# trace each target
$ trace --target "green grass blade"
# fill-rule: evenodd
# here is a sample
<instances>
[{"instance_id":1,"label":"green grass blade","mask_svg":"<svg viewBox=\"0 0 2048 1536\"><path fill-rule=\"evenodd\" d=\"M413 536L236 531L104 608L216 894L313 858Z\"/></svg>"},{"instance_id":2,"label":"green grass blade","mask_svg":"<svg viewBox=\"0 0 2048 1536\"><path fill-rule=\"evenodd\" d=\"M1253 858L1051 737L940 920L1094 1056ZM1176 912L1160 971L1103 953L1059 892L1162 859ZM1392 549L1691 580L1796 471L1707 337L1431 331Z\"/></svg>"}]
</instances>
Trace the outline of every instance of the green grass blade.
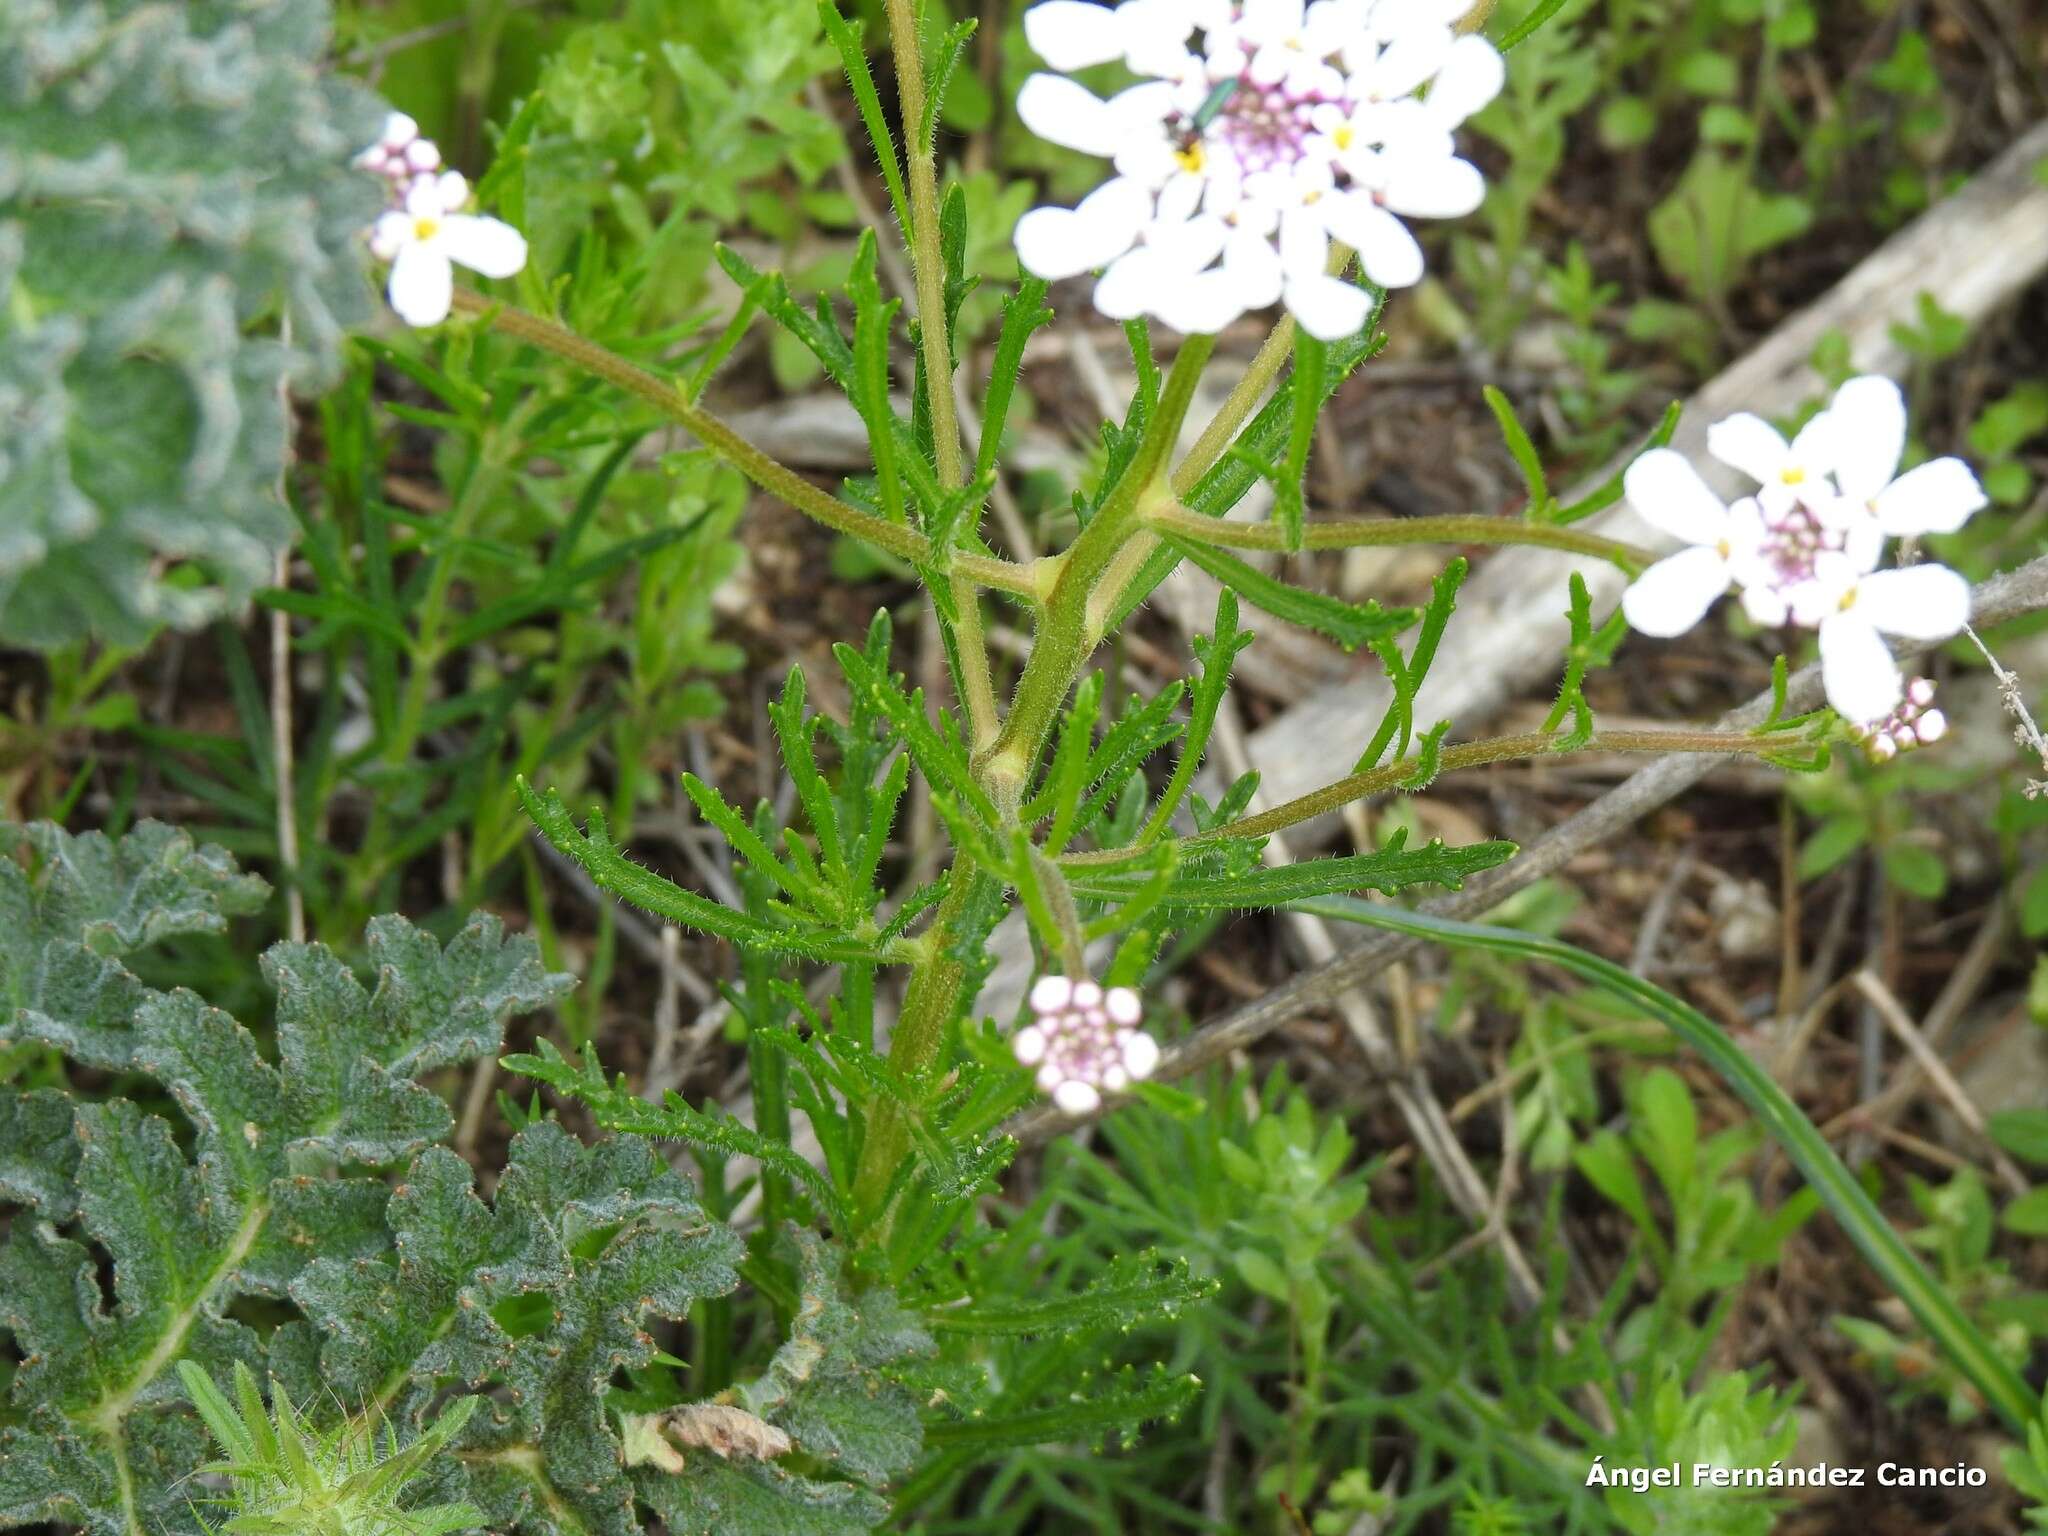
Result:
<instances>
[{"instance_id":1,"label":"green grass blade","mask_svg":"<svg viewBox=\"0 0 2048 1536\"><path fill-rule=\"evenodd\" d=\"M1345 897L1325 897L1295 903L1298 910L1448 944L1547 962L1632 1003L1700 1053L1760 1121L1808 1181L1867 1260L1938 1345L2015 1432L2022 1432L2036 1412L2036 1397L1930 1275L1812 1123L1771 1077L1705 1016L1681 1000L1612 963L1563 942L1519 931L1457 921Z\"/></svg>"}]
</instances>

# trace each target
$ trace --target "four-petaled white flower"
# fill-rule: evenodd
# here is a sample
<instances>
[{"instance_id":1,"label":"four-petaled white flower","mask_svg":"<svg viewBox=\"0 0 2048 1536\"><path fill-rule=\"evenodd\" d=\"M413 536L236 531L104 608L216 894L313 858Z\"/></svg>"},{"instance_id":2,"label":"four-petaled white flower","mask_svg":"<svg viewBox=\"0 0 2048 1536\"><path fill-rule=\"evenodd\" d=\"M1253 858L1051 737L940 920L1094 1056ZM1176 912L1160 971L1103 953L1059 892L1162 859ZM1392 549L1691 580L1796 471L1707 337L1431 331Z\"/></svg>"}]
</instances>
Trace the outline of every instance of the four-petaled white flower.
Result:
<instances>
[{"instance_id":1,"label":"four-petaled white flower","mask_svg":"<svg viewBox=\"0 0 2048 1536\"><path fill-rule=\"evenodd\" d=\"M1143 1007L1136 991L1126 987L1103 988L1092 980L1050 975L1039 978L1028 997L1034 1021L1017 1031L1012 1040L1013 1053L1021 1065L1036 1068L1036 1083L1065 1112L1084 1115L1100 1107L1103 1093L1120 1091L1152 1074L1161 1056L1157 1042L1140 1028Z\"/></svg>"},{"instance_id":2,"label":"four-petaled white flower","mask_svg":"<svg viewBox=\"0 0 2048 1536\"><path fill-rule=\"evenodd\" d=\"M1972 471L1958 458L1940 458L1898 475L1907 433L1904 400L1891 380L1869 375L1849 380L1791 442L1755 414L1739 413L1714 424L1707 434L1709 452L1759 482L1757 493L1726 507L1680 454L1658 448L1639 457L1625 475L1624 490L1639 515L1688 546L1646 570L1624 593L1623 610L1632 628L1667 638L1689 630L1732 582L1740 588L1745 609L1761 625L1793 624L1818 630L1827 703L1855 729L1901 744L1898 732L1925 718L1894 719L1906 691L1884 635L1929 642L1959 632L1969 616L1968 583L1948 568L1934 564L1879 570L1887 537L1953 532L1987 501Z\"/></svg>"},{"instance_id":3,"label":"four-petaled white flower","mask_svg":"<svg viewBox=\"0 0 2048 1536\"><path fill-rule=\"evenodd\" d=\"M1041 138L1112 161L1115 175L1074 208L1033 208L1016 227L1019 258L1026 269L1051 281L1105 268L1095 301L1113 319L1148 314L1184 332L1213 332L1248 310L1283 302L1306 331L1327 340L1354 333L1370 312L1367 294L1328 270L1333 239L1357 249L1366 276L1386 287L1410 285L1422 277L1423 256L1402 217L1456 217L1475 209L1485 192L1480 172L1456 154L1452 130L1500 91L1504 69L1491 44L1453 29L1470 0L1131 0L1112 8L1073 0L1045 0L1025 13L1026 38L1048 64L1064 72L1119 60L1142 80L1105 101L1066 74L1034 73L1019 92L1018 117Z\"/></svg>"},{"instance_id":4,"label":"four-petaled white flower","mask_svg":"<svg viewBox=\"0 0 2048 1536\"><path fill-rule=\"evenodd\" d=\"M411 326L430 326L445 320L451 308L454 264L459 264L489 278L509 277L523 268L528 250L523 236L511 226L495 218L459 212L468 197L468 184L457 172L415 182L407 192L404 207L387 211L374 225L370 241L373 254L392 264L386 293L395 312Z\"/></svg>"}]
</instances>

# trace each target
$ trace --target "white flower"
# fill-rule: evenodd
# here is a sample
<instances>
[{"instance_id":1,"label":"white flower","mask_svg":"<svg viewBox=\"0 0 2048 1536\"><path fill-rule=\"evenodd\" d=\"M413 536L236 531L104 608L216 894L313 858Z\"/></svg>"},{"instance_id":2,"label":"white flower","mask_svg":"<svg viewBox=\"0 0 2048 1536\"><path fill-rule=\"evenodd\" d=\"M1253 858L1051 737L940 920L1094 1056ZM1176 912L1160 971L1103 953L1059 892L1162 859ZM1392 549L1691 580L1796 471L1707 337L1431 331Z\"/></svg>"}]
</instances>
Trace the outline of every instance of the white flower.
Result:
<instances>
[{"instance_id":1,"label":"white flower","mask_svg":"<svg viewBox=\"0 0 2048 1536\"><path fill-rule=\"evenodd\" d=\"M1904 696L1901 674L1883 635L1921 641L1942 640L1960 631L1970 616L1970 590L1963 577L1943 565L1926 564L1874 572L1843 553L1827 553L1816 561L1815 591L1824 688L1828 703L1845 721L1873 722L1889 714Z\"/></svg>"},{"instance_id":2,"label":"white flower","mask_svg":"<svg viewBox=\"0 0 2048 1536\"><path fill-rule=\"evenodd\" d=\"M1632 629L1663 638L1676 637L1694 626L1752 557L1766 530L1756 498L1744 498L1729 507L1709 488L1682 453L1660 447L1640 455L1626 470L1623 489L1630 504L1645 520L1687 546L1649 567L1623 593L1623 611Z\"/></svg>"},{"instance_id":3,"label":"white flower","mask_svg":"<svg viewBox=\"0 0 2048 1536\"><path fill-rule=\"evenodd\" d=\"M1387 287L1419 281L1424 259L1400 216L1456 217L1477 206L1485 188L1478 170L1456 156L1450 131L1501 88L1501 59L1483 39L1456 37L1449 22L1468 7L1453 0L1242 0L1127 0L1112 9L1078 0L1045 0L1025 13L1026 36L1048 64L1061 71L1119 60L1145 79L1105 101L1063 74L1035 73L1019 92L1018 115L1041 138L1113 161L1116 176L1074 210L1034 209L1017 226L1018 257L1027 270L1050 280L1106 267L1096 304L1117 319L1148 313L1181 330L1214 331L1246 310L1283 302L1309 334L1332 340L1358 331L1370 309L1367 295L1327 270L1332 237L1357 249L1368 278ZM1141 258L1119 272L1128 252Z\"/></svg>"},{"instance_id":4,"label":"white flower","mask_svg":"<svg viewBox=\"0 0 2048 1536\"><path fill-rule=\"evenodd\" d=\"M1906 439L1906 409L1897 384L1881 375L1852 378L1841 386L1826 412L1834 442L1835 478L1843 499L1872 516L1883 535L1903 536L1955 532L1989 501L1972 470L1960 458L1942 456L1897 475Z\"/></svg>"},{"instance_id":5,"label":"white flower","mask_svg":"<svg viewBox=\"0 0 2048 1536\"><path fill-rule=\"evenodd\" d=\"M426 326L442 322L450 311L455 263L488 277L510 277L525 265L527 245L519 231L494 218L457 212L468 199L468 185L458 172L416 181L407 192L404 207L383 214L372 229L371 248L374 255L391 263L387 292L392 307L409 325Z\"/></svg>"},{"instance_id":6,"label":"white flower","mask_svg":"<svg viewBox=\"0 0 2048 1536\"><path fill-rule=\"evenodd\" d=\"M1136 991L1121 986L1105 990L1092 980L1075 981L1059 974L1041 977L1028 995L1034 1022L1017 1031L1012 1040L1013 1053L1021 1065L1037 1068L1036 1083L1064 1112L1086 1114L1101 1106L1103 1092L1120 1091L1152 1074L1161 1055L1156 1041L1141 1029L1142 1005Z\"/></svg>"},{"instance_id":7,"label":"white flower","mask_svg":"<svg viewBox=\"0 0 2048 1536\"><path fill-rule=\"evenodd\" d=\"M1829 478L1835 466L1836 441L1835 422L1825 410L1810 420L1789 443L1771 424L1751 412L1739 412L1713 424L1707 433L1707 450L1716 458L1759 482L1758 498L1768 513L1779 513L1794 502L1833 494Z\"/></svg>"},{"instance_id":8,"label":"white flower","mask_svg":"<svg viewBox=\"0 0 2048 1536\"><path fill-rule=\"evenodd\" d=\"M1933 707L1935 684L1922 676L1905 685L1903 699L1888 715L1853 726L1851 730L1873 761L1884 762L1902 752L1933 743L1946 733L1946 720L1942 711Z\"/></svg>"}]
</instances>

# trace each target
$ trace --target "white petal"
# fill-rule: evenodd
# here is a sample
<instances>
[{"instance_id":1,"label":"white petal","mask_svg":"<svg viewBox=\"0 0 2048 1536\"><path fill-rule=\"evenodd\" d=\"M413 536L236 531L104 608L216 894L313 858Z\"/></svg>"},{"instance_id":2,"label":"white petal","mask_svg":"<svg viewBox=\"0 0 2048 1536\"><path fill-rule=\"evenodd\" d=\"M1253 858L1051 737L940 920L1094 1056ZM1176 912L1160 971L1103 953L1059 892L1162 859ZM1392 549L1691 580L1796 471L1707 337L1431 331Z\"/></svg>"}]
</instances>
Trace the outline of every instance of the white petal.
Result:
<instances>
[{"instance_id":1,"label":"white petal","mask_svg":"<svg viewBox=\"0 0 2048 1536\"><path fill-rule=\"evenodd\" d=\"M443 211L452 211L458 209L469 199L469 185L460 172L448 171L432 179L431 185Z\"/></svg>"},{"instance_id":2,"label":"white petal","mask_svg":"<svg viewBox=\"0 0 2048 1536\"><path fill-rule=\"evenodd\" d=\"M1037 1014L1046 1015L1063 1011L1072 1000L1073 988L1070 978L1060 974L1049 974L1039 978L1032 987L1028 1000L1030 1008Z\"/></svg>"},{"instance_id":3,"label":"white petal","mask_svg":"<svg viewBox=\"0 0 2048 1536\"><path fill-rule=\"evenodd\" d=\"M1651 566L1624 591L1622 606L1629 625L1637 631L1661 638L1672 638L1693 628L1730 584L1727 563L1715 549L1697 546L1682 550Z\"/></svg>"},{"instance_id":4,"label":"white petal","mask_svg":"<svg viewBox=\"0 0 2048 1536\"><path fill-rule=\"evenodd\" d=\"M1146 310L1167 325L1187 335L1213 335L1220 332L1244 313L1246 306L1231 274L1219 267L1195 273L1172 269L1156 284Z\"/></svg>"},{"instance_id":5,"label":"white petal","mask_svg":"<svg viewBox=\"0 0 2048 1536\"><path fill-rule=\"evenodd\" d=\"M1354 191L1327 200L1324 219L1331 232L1358 251L1364 271L1372 281L1389 288L1413 286L1423 276L1424 260L1420 246L1398 217L1377 205L1370 197Z\"/></svg>"},{"instance_id":6,"label":"white petal","mask_svg":"<svg viewBox=\"0 0 2048 1536\"><path fill-rule=\"evenodd\" d=\"M1076 1078L1061 1082L1051 1095L1058 1108L1070 1114L1088 1114L1099 1108L1102 1101L1099 1093L1095 1087Z\"/></svg>"},{"instance_id":7,"label":"white petal","mask_svg":"<svg viewBox=\"0 0 2048 1536\"><path fill-rule=\"evenodd\" d=\"M1020 89L1017 104L1018 117L1028 129L1047 141L1088 154L1104 157L1114 156L1123 141L1128 125L1106 102L1066 76L1040 72L1029 76Z\"/></svg>"},{"instance_id":8,"label":"white petal","mask_svg":"<svg viewBox=\"0 0 2048 1536\"><path fill-rule=\"evenodd\" d=\"M414 139L404 147L403 156L407 166L417 172L431 172L440 165L441 157L438 148L432 140Z\"/></svg>"},{"instance_id":9,"label":"white petal","mask_svg":"<svg viewBox=\"0 0 2048 1536\"><path fill-rule=\"evenodd\" d=\"M1789 448L1783 437L1767 422L1752 413L1742 412L1715 423L1707 431L1708 450L1713 456L1767 486L1776 485L1788 459Z\"/></svg>"},{"instance_id":10,"label":"white petal","mask_svg":"<svg viewBox=\"0 0 2048 1536\"><path fill-rule=\"evenodd\" d=\"M1815 494L1815 482L1835 469L1838 450L1838 421L1824 409L1810 418L1796 433L1789 446L1789 464L1804 472L1805 478L1799 483L1802 496Z\"/></svg>"},{"instance_id":11,"label":"white petal","mask_svg":"<svg viewBox=\"0 0 2048 1536\"><path fill-rule=\"evenodd\" d=\"M1013 1055L1020 1064L1026 1066L1035 1066L1044 1059L1048 1043L1044 1031L1036 1026L1028 1026L1016 1032L1011 1041Z\"/></svg>"},{"instance_id":12,"label":"white petal","mask_svg":"<svg viewBox=\"0 0 2048 1536\"><path fill-rule=\"evenodd\" d=\"M1161 1054L1157 1041L1150 1034L1134 1030L1124 1042L1122 1051L1125 1068L1133 1079L1142 1080L1151 1076L1157 1065Z\"/></svg>"},{"instance_id":13,"label":"white petal","mask_svg":"<svg viewBox=\"0 0 2048 1536\"><path fill-rule=\"evenodd\" d=\"M1151 195L1135 182L1121 176L1101 185L1072 210L1049 207L1030 210L1021 218L1013 236L1022 265L1036 276L1055 281L1106 265L1131 248L1152 209Z\"/></svg>"},{"instance_id":14,"label":"white petal","mask_svg":"<svg viewBox=\"0 0 2048 1536\"><path fill-rule=\"evenodd\" d=\"M391 269L387 290L390 306L407 323L416 327L436 325L446 319L450 309L453 285L453 269L448 257L432 245L414 241L404 244L398 251Z\"/></svg>"},{"instance_id":15,"label":"white petal","mask_svg":"<svg viewBox=\"0 0 2048 1536\"><path fill-rule=\"evenodd\" d=\"M1232 230L1226 240L1223 253L1223 267L1246 309L1264 308L1280 300L1283 286L1283 266L1270 239L1242 227Z\"/></svg>"},{"instance_id":16,"label":"white petal","mask_svg":"<svg viewBox=\"0 0 2048 1536\"><path fill-rule=\"evenodd\" d=\"M1783 627L1791 616L1789 606L1784 595L1775 588L1767 585L1746 585L1741 594L1741 601L1745 611L1752 621L1765 628Z\"/></svg>"},{"instance_id":17,"label":"white petal","mask_svg":"<svg viewBox=\"0 0 2048 1536\"><path fill-rule=\"evenodd\" d=\"M1029 46L1054 70L1071 71L1121 58L1124 51L1123 32L1113 11L1085 0L1044 0L1024 12L1024 29Z\"/></svg>"},{"instance_id":18,"label":"white petal","mask_svg":"<svg viewBox=\"0 0 2048 1536\"><path fill-rule=\"evenodd\" d=\"M1876 571L1884 547L1885 535L1876 518L1868 512L1863 512L1846 528L1841 556L1855 573Z\"/></svg>"},{"instance_id":19,"label":"white petal","mask_svg":"<svg viewBox=\"0 0 2048 1536\"><path fill-rule=\"evenodd\" d=\"M1322 274L1329 263L1329 235L1321 209L1296 203L1284 209L1281 219L1279 237L1279 257L1284 268L1291 275Z\"/></svg>"},{"instance_id":20,"label":"white petal","mask_svg":"<svg viewBox=\"0 0 2048 1536\"><path fill-rule=\"evenodd\" d=\"M1824 620L1819 628L1824 688L1829 705L1850 724L1863 724L1878 721L1896 706L1902 695L1902 678L1886 644L1871 623L1856 612L1837 613Z\"/></svg>"},{"instance_id":21,"label":"white petal","mask_svg":"<svg viewBox=\"0 0 2048 1536\"><path fill-rule=\"evenodd\" d=\"M1949 533L1958 529L1977 511L1988 505L1988 499L1971 468L1957 457L1943 457L1915 467L1878 493L1871 502L1881 528L1887 534Z\"/></svg>"},{"instance_id":22,"label":"white petal","mask_svg":"<svg viewBox=\"0 0 2048 1536\"><path fill-rule=\"evenodd\" d=\"M1066 1080L1064 1069L1050 1060L1040 1066L1035 1079L1038 1088L1043 1092L1052 1093L1060 1087Z\"/></svg>"},{"instance_id":23,"label":"white petal","mask_svg":"<svg viewBox=\"0 0 2048 1536\"><path fill-rule=\"evenodd\" d=\"M1497 50L1485 38L1471 34L1458 37L1424 100L1431 115L1446 126L1455 126L1490 103L1499 93L1505 84L1505 62Z\"/></svg>"},{"instance_id":24,"label":"white petal","mask_svg":"<svg viewBox=\"0 0 2048 1536\"><path fill-rule=\"evenodd\" d=\"M1304 331L1320 340L1335 341L1354 335L1364 326L1370 311L1369 296L1351 282L1325 274L1318 274L1291 276L1285 281L1284 296L1286 305Z\"/></svg>"},{"instance_id":25,"label":"white petal","mask_svg":"<svg viewBox=\"0 0 2048 1536\"><path fill-rule=\"evenodd\" d=\"M1456 218L1471 213L1484 201L1486 186L1478 167L1459 157L1430 160L1403 157L1391 163L1379 193L1382 203L1394 213L1417 217Z\"/></svg>"},{"instance_id":26,"label":"white petal","mask_svg":"<svg viewBox=\"0 0 2048 1536\"><path fill-rule=\"evenodd\" d=\"M1452 51L1453 35L1449 28L1422 27L1403 33L1387 47L1358 83L1367 96L1381 100L1391 100L1409 95L1438 74L1448 62Z\"/></svg>"},{"instance_id":27,"label":"white petal","mask_svg":"<svg viewBox=\"0 0 2048 1536\"><path fill-rule=\"evenodd\" d=\"M1875 572L1864 577L1857 586L1852 613L1885 633L1926 641L1943 639L1960 631L1970 616L1969 584L1957 572L1938 564L1922 564L1901 569Z\"/></svg>"},{"instance_id":28,"label":"white petal","mask_svg":"<svg viewBox=\"0 0 2048 1536\"><path fill-rule=\"evenodd\" d=\"M391 261L411 239L414 221L409 214L397 210L390 210L381 215L372 227L370 246L373 254L380 260Z\"/></svg>"},{"instance_id":29,"label":"white petal","mask_svg":"<svg viewBox=\"0 0 2048 1536\"><path fill-rule=\"evenodd\" d=\"M1897 383L1878 374L1849 379L1837 391L1826 413L1835 422L1835 476L1844 495L1864 504L1873 501L1895 476L1906 437L1906 408Z\"/></svg>"},{"instance_id":30,"label":"white petal","mask_svg":"<svg viewBox=\"0 0 2048 1536\"><path fill-rule=\"evenodd\" d=\"M451 213L442 221L438 243L451 259L486 277L503 279L523 269L527 256L527 244L522 234L510 225L492 217Z\"/></svg>"},{"instance_id":31,"label":"white petal","mask_svg":"<svg viewBox=\"0 0 2048 1536\"><path fill-rule=\"evenodd\" d=\"M419 177L414 180L406 190L404 201L405 211L417 218L438 218L447 212L449 205L442 194L439 178Z\"/></svg>"},{"instance_id":32,"label":"white petal","mask_svg":"<svg viewBox=\"0 0 2048 1536\"><path fill-rule=\"evenodd\" d=\"M1171 281L1188 282L1184 274L1170 280L1156 253L1140 246L1110 263L1095 288L1093 298L1096 308L1106 317L1119 321L1130 320L1153 311Z\"/></svg>"},{"instance_id":33,"label":"white petal","mask_svg":"<svg viewBox=\"0 0 2048 1536\"><path fill-rule=\"evenodd\" d=\"M1142 1003L1136 991L1128 987L1113 987L1107 992L1105 1002L1106 1011L1111 1019L1120 1026L1134 1026L1142 1015Z\"/></svg>"},{"instance_id":34,"label":"white petal","mask_svg":"<svg viewBox=\"0 0 2048 1536\"><path fill-rule=\"evenodd\" d=\"M401 149L418 137L418 126L415 120L402 112L393 111L388 114L381 137L381 143L395 150Z\"/></svg>"},{"instance_id":35,"label":"white petal","mask_svg":"<svg viewBox=\"0 0 2048 1536\"><path fill-rule=\"evenodd\" d=\"M1146 244L1168 268L1185 272L1194 272L1206 267L1222 254L1229 229L1221 219L1211 215L1200 215L1177 223L1155 222L1144 231Z\"/></svg>"},{"instance_id":36,"label":"white petal","mask_svg":"<svg viewBox=\"0 0 2048 1536\"><path fill-rule=\"evenodd\" d=\"M1667 447L1647 450L1629 465L1624 477L1624 489L1629 504L1646 522L1686 544L1714 546L1733 533L1730 513L1684 455Z\"/></svg>"},{"instance_id":37,"label":"white petal","mask_svg":"<svg viewBox=\"0 0 2048 1536\"><path fill-rule=\"evenodd\" d=\"M1076 1008L1091 1009L1100 1005L1102 1001L1102 988L1092 980L1085 980L1075 983L1072 1001Z\"/></svg>"}]
</instances>

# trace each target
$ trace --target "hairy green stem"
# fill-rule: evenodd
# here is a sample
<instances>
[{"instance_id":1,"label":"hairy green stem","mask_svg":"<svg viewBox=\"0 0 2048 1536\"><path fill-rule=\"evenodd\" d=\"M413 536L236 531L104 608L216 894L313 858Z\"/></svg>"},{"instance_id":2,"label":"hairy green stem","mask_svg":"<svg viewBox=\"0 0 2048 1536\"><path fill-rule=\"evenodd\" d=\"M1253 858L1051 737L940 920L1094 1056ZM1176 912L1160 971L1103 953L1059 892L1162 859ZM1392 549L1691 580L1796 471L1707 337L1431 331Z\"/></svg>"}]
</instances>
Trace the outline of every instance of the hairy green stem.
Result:
<instances>
[{"instance_id":1,"label":"hairy green stem","mask_svg":"<svg viewBox=\"0 0 2048 1536\"><path fill-rule=\"evenodd\" d=\"M910 207L909 246L937 474L942 487L951 491L966 483L966 466L953 386L954 373L945 306L945 275L934 145L922 128L928 104L916 0L888 0L887 11L902 117ZM952 581L955 650L960 672L960 693L975 748L984 748L995 738L998 725L991 666L975 593L956 571Z\"/></svg>"},{"instance_id":2,"label":"hairy green stem","mask_svg":"<svg viewBox=\"0 0 2048 1536\"><path fill-rule=\"evenodd\" d=\"M982 755L976 766L1000 781L1021 786L1037 758L1060 708L1096 638L1090 620L1091 599L1100 578L1148 514L1172 499L1163 470L1215 341L1213 337L1192 336L1182 344L1133 458L1098 510L1062 558L1025 669L1018 683L1010 712L991 752Z\"/></svg>"},{"instance_id":3,"label":"hairy green stem","mask_svg":"<svg viewBox=\"0 0 2048 1536\"><path fill-rule=\"evenodd\" d=\"M1192 449L1173 472L1170 484L1176 497L1185 497L1224 453L1237 432L1268 393L1291 353L1296 326L1291 315L1283 315L1212 419L1204 427Z\"/></svg>"},{"instance_id":4,"label":"hairy green stem","mask_svg":"<svg viewBox=\"0 0 2048 1536\"><path fill-rule=\"evenodd\" d=\"M496 301L473 291L457 288L453 307L482 318L496 330L537 346L634 395L691 432L705 446L763 490L834 531L856 537L912 563L931 563L934 558L930 542L917 530L880 518L837 499L763 452L713 414L690 403L680 387L547 318ZM1040 579L1032 567L993 557L956 552L949 557L948 570L976 585L1007 592L1036 602L1040 596Z\"/></svg>"},{"instance_id":5,"label":"hairy green stem","mask_svg":"<svg viewBox=\"0 0 2048 1536\"><path fill-rule=\"evenodd\" d=\"M1367 797L1399 788L1416 773L1416 760L1404 759L1347 776L1280 805L1178 842L1181 849L1202 849L1228 840L1266 836ZM1761 755L1785 751L1789 743L1784 736L1762 736L1743 731L1697 730L1620 730L1595 733L1578 752L1673 753ZM1542 731L1445 746L1438 759L1437 773L1513 760L1557 755L1559 736ZM1135 847L1065 855L1058 862L1068 868L1117 863L1146 850Z\"/></svg>"},{"instance_id":6,"label":"hairy green stem","mask_svg":"<svg viewBox=\"0 0 2048 1536\"><path fill-rule=\"evenodd\" d=\"M1570 527L1477 515L1406 518L1335 519L1306 525L1301 546L1311 550L1432 543L1539 546L1605 560L1633 576L1654 561L1654 555L1641 547ZM1240 523L1205 516L1174 506L1152 510L1144 520L1152 529L1216 547L1280 551L1287 548L1285 530L1271 523Z\"/></svg>"}]
</instances>

